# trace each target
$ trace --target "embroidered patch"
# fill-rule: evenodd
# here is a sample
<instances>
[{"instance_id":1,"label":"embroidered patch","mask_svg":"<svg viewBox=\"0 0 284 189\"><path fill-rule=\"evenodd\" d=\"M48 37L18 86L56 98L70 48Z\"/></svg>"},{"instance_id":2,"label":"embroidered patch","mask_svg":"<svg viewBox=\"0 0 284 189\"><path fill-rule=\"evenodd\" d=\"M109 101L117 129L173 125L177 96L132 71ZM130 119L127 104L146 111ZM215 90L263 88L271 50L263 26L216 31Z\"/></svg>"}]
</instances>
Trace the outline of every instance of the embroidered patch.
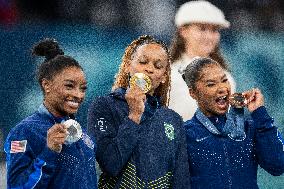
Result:
<instances>
[{"instance_id":1,"label":"embroidered patch","mask_svg":"<svg viewBox=\"0 0 284 189\"><path fill-rule=\"evenodd\" d=\"M82 137L83 142L89 147L89 148L94 149L94 144L90 137L86 134L83 134Z\"/></svg>"},{"instance_id":2,"label":"embroidered patch","mask_svg":"<svg viewBox=\"0 0 284 189\"><path fill-rule=\"evenodd\" d=\"M165 131L166 136L167 136L170 141L174 139L174 129L173 125L166 123L164 123Z\"/></svg>"},{"instance_id":3,"label":"embroidered patch","mask_svg":"<svg viewBox=\"0 0 284 189\"><path fill-rule=\"evenodd\" d=\"M106 123L105 118L101 117L103 118L99 118L97 121L97 125L96 125L99 129L101 131L106 131L107 129L107 124L106 126L105 121Z\"/></svg>"},{"instance_id":4,"label":"embroidered patch","mask_svg":"<svg viewBox=\"0 0 284 189\"><path fill-rule=\"evenodd\" d=\"M11 141L11 144L10 153L16 153L25 152L26 150L27 140L24 140L20 141Z\"/></svg>"}]
</instances>

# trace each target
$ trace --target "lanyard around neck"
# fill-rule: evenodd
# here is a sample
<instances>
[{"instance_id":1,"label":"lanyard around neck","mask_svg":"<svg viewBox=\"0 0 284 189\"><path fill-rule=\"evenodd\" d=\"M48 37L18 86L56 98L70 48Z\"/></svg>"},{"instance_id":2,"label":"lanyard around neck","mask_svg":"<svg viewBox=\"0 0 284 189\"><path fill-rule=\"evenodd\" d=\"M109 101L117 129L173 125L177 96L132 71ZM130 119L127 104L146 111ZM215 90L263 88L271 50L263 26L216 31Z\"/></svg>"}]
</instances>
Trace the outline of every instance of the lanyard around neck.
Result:
<instances>
[{"instance_id":1,"label":"lanyard around neck","mask_svg":"<svg viewBox=\"0 0 284 189\"><path fill-rule=\"evenodd\" d=\"M229 112L229 113L226 114L227 119L222 133L218 130L214 124L210 121L208 117L206 117L200 109L197 109L196 113L196 117L199 121L207 130L213 134L218 135L226 135L233 140L238 141L243 141L246 137L246 135L244 129L244 114L243 110L239 110L234 108L231 108Z\"/></svg>"}]
</instances>

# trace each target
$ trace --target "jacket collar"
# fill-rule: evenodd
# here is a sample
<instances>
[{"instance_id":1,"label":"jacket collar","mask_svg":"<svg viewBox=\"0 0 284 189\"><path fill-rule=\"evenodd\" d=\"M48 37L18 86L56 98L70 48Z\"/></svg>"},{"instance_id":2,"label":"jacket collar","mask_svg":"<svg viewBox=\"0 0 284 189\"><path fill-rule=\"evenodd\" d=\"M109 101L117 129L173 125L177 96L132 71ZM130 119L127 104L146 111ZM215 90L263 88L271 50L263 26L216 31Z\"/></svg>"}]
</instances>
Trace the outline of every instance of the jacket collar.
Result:
<instances>
[{"instance_id":1,"label":"jacket collar","mask_svg":"<svg viewBox=\"0 0 284 189\"><path fill-rule=\"evenodd\" d=\"M39 106L38 111L40 114L48 117L52 120L57 123L62 123L62 122L71 118L71 119L75 119L74 115L67 116L61 117L57 117L53 115L53 114L49 112L43 103Z\"/></svg>"}]
</instances>

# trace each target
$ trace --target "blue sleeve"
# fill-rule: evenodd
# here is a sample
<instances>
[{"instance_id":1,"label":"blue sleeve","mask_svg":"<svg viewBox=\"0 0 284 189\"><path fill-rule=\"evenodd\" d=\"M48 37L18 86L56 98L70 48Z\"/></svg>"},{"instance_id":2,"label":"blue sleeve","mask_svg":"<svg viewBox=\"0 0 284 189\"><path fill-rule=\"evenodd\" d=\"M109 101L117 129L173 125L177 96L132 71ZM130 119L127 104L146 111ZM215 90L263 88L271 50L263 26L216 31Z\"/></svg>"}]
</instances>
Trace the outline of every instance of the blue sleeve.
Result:
<instances>
[{"instance_id":1,"label":"blue sleeve","mask_svg":"<svg viewBox=\"0 0 284 189\"><path fill-rule=\"evenodd\" d=\"M121 118L117 112L113 109L111 109L112 104L108 103L106 99L107 97L98 97L92 104L89 109L88 116L88 132L91 136L96 138L97 146L97 151L96 158L102 170L112 176L117 176L129 160L132 153L137 143L139 134L139 125L134 122L127 117L129 116L125 116L125 118Z\"/></svg>"},{"instance_id":2,"label":"blue sleeve","mask_svg":"<svg viewBox=\"0 0 284 189\"><path fill-rule=\"evenodd\" d=\"M49 181L54 173L54 166L57 153L53 151L46 147L41 147L39 142L38 144L34 137L28 137L20 131L14 130L9 134L5 143L4 149L6 153L7 169L7 189L25 189L38 188L43 189L48 188ZM14 141L26 141L25 149L21 149L22 152L14 152L11 149L11 143ZM37 155L34 149L35 147L43 149L41 153ZM28 133L31 135L33 133Z\"/></svg>"},{"instance_id":3,"label":"blue sleeve","mask_svg":"<svg viewBox=\"0 0 284 189\"><path fill-rule=\"evenodd\" d=\"M173 175L173 187L171 188L180 189L190 189L190 179L189 164L187 150L186 133L185 128L184 128L182 119L180 119L180 126L179 124L180 129L179 142L177 150L175 167Z\"/></svg>"},{"instance_id":4,"label":"blue sleeve","mask_svg":"<svg viewBox=\"0 0 284 189\"><path fill-rule=\"evenodd\" d=\"M262 106L254 111L252 114L252 118L254 123L254 127L256 131L255 138L256 136L256 153L259 165L272 175L277 176L283 174L284 170L284 145L282 137L277 128L273 124L273 120L268 114L264 106Z\"/></svg>"}]
</instances>

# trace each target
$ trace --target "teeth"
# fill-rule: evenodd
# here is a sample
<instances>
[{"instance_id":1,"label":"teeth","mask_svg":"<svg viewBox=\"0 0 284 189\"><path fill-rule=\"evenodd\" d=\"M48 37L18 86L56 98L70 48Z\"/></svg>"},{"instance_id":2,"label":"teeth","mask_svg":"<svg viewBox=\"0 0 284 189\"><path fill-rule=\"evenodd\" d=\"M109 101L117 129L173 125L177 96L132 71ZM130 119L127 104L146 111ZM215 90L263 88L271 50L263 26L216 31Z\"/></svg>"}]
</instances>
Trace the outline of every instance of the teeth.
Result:
<instances>
[{"instance_id":1,"label":"teeth","mask_svg":"<svg viewBox=\"0 0 284 189\"><path fill-rule=\"evenodd\" d=\"M78 106L80 104L78 102L70 101L67 102L72 106Z\"/></svg>"},{"instance_id":2,"label":"teeth","mask_svg":"<svg viewBox=\"0 0 284 189\"><path fill-rule=\"evenodd\" d=\"M223 96L218 98L221 100L226 99L227 96Z\"/></svg>"}]
</instances>

